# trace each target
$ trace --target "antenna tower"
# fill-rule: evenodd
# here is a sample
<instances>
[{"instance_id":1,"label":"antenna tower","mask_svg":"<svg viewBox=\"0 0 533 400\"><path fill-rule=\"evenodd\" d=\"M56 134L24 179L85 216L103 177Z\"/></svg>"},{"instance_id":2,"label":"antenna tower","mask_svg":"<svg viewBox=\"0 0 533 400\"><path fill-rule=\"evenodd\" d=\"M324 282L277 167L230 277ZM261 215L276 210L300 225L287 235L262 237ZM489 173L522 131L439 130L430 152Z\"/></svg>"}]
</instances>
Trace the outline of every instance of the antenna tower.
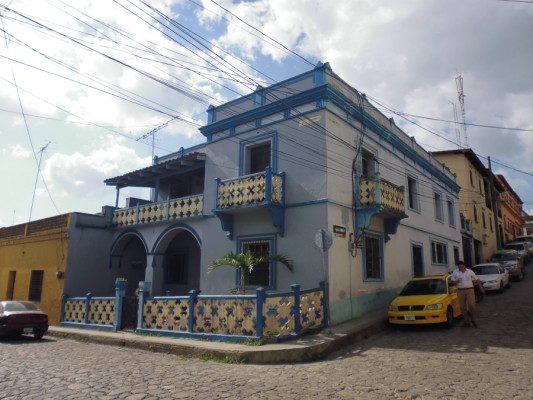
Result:
<instances>
[{"instance_id":1,"label":"antenna tower","mask_svg":"<svg viewBox=\"0 0 533 400\"><path fill-rule=\"evenodd\" d=\"M455 79L458 95L459 103L461 108L462 122L463 129L464 143L465 147L467 148L469 147L467 131L466 122L465 107L464 100L465 96L463 90L463 79L460 73L457 73L457 75Z\"/></svg>"},{"instance_id":2,"label":"antenna tower","mask_svg":"<svg viewBox=\"0 0 533 400\"><path fill-rule=\"evenodd\" d=\"M453 125L455 126L456 140L458 147L458 148L462 148L461 137L461 130L460 132L458 117L456 104L454 102L450 101L449 100L450 103L453 107L453 112L455 124Z\"/></svg>"},{"instance_id":3,"label":"antenna tower","mask_svg":"<svg viewBox=\"0 0 533 400\"><path fill-rule=\"evenodd\" d=\"M153 129L149 132L143 135L136 139L136 141L139 141L147 138L151 136L152 136L152 159L154 158L155 140L155 133L169 125L169 123L177 119L179 119L180 118L176 116Z\"/></svg>"}]
</instances>

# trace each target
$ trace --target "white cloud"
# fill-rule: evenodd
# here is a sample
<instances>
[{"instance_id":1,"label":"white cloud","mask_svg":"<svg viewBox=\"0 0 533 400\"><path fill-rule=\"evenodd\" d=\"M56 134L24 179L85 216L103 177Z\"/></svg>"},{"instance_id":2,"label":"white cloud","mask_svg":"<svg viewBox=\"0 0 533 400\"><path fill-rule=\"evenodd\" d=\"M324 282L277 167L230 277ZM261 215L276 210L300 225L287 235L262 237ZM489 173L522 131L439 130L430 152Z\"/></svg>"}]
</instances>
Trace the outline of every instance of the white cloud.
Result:
<instances>
[{"instance_id":1,"label":"white cloud","mask_svg":"<svg viewBox=\"0 0 533 400\"><path fill-rule=\"evenodd\" d=\"M7 151L5 148L3 151L5 153L9 153L12 157L17 158L27 158L31 156L32 152L24 147L20 144L15 144L17 145L12 145L7 147Z\"/></svg>"},{"instance_id":2,"label":"white cloud","mask_svg":"<svg viewBox=\"0 0 533 400\"><path fill-rule=\"evenodd\" d=\"M93 150L85 154L78 152L67 154L55 153L47 160L43 171L43 175L51 191L58 194L62 197L81 198L91 197L96 198L104 192L109 190L104 183L106 179L149 166L151 162L150 157L140 158L134 150L119 143L113 143L107 147Z\"/></svg>"}]
</instances>

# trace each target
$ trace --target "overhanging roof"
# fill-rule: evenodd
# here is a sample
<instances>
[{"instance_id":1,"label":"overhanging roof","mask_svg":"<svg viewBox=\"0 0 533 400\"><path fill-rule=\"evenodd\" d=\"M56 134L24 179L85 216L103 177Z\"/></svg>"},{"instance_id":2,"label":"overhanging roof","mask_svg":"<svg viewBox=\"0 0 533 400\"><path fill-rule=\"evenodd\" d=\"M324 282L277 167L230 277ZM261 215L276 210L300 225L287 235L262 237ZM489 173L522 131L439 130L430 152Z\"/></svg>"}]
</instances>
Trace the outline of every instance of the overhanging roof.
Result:
<instances>
[{"instance_id":1,"label":"overhanging roof","mask_svg":"<svg viewBox=\"0 0 533 400\"><path fill-rule=\"evenodd\" d=\"M191 170L205 167L205 153L194 152L183 156L172 159L141 169L116 177L107 179L103 182L110 186L123 187L133 186L138 187L155 187L157 179L178 175L182 174Z\"/></svg>"}]
</instances>

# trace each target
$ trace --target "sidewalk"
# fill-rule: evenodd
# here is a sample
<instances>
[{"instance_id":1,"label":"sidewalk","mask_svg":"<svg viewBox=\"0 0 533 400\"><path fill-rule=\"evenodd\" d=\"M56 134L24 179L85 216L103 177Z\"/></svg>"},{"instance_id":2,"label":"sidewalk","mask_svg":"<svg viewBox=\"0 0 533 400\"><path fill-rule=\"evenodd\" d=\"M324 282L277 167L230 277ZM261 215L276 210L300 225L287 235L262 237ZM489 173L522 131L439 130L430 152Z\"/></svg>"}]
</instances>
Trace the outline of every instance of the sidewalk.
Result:
<instances>
[{"instance_id":1,"label":"sidewalk","mask_svg":"<svg viewBox=\"0 0 533 400\"><path fill-rule=\"evenodd\" d=\"M217 342L188 339L137 335L129 332L109 332L52 326L49 328L48 335L56 337L73 339L95 343L119 346L177 355L194 357L211 356L215 358L229 357L243 362L260 364L273 363L303 362L317 360L355 341L362 339L386 329L387 323L386 313L382 312L373 314L326 329L316 335L305 336L297 340L258 346L253 346L224 342Z\"/></svg>"}]
</instances>

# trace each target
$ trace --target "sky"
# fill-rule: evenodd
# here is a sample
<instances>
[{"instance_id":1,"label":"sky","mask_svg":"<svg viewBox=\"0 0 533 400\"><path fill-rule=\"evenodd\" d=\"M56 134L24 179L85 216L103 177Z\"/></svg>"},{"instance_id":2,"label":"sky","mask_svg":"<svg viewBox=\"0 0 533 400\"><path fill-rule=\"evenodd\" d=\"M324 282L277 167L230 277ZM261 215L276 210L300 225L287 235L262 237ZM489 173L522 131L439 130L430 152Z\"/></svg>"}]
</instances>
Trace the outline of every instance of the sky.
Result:
<instances>
[{"instance_id":1,"label":"sky","mask_svg":"<svg viewBox=\"0 0 533 400\"><path fill-rule=\"evenodd\" d=\"M270 85L311 69L319 62L329 62L334 72L361 92L428 151L471 147L485 164L491 159L493 172L503 175L523 202L524 211L533 210L533 6L533 1L479 0L259 0L255 1L207 0L81 0L74 2L59 0L0 0L0 228L69 212L98 213L104 205L115 205L116 190L103 181L150 165L154 155L161 156L205 142L198 128L206 123L206 109L252 92L259 85ZM463 121L455 78L460 75L463 81L466 132L454 120ZM138 189L122 189L121 200L129 196L148 197Z\"/></svg>"}]
</instances>

